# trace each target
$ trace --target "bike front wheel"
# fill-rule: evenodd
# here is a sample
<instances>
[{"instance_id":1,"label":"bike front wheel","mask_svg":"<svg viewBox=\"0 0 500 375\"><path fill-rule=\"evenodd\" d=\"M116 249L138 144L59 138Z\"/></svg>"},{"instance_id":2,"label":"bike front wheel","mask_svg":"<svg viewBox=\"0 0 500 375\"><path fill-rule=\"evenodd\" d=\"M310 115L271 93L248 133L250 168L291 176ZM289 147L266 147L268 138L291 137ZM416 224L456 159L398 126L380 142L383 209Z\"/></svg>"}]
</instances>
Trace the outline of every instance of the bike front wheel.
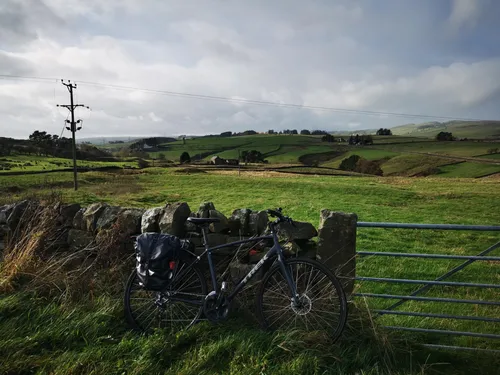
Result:
<instances>
[{"instance_id":1,"label":"bike front wheel","mask_svg":"<svg viewBox=\"0 0 500 375\"><path fill-rule=\"evenodd\" d=\"M257 295L257 310L262 326L267 329L274 330L284 330L297 329L301 330L326 332L331 339L336 340L342 332L347 319L347 300L341 284L331 271L322 264L314 260L306 258L293 258L285 261L285 266L288 271L295 286L297 298L293 302L292 293L279 264L274 265L264 277Z\"/></svg>"}]
</instances>

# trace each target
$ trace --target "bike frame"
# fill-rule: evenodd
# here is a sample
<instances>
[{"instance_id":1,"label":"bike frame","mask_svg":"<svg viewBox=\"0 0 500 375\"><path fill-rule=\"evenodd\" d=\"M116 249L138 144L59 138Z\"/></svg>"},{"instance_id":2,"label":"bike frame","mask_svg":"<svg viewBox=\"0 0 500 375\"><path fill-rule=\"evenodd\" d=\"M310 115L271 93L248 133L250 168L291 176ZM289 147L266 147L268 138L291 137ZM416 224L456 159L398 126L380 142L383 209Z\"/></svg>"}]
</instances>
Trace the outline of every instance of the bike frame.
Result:
<instances>
[{"instance_id":1,"label":"bike frame","mask_svg":"<svg viewBox=\"0 0 500 375\"><path fill-rule=\"evenodd\" d=\"M270 224L271 234L233 242L209 248L206 230L205 226L201 227L204 241L205 250L201 255L197 256L195 261L188 267L186 271L190 269L195 264L199 262L206 253L212 283L214 290L209 294L218 296L220 291L219 286L217 282L215 269L212 257L212 251L225 248L252 242L256 243L262 240L267 240L272 239L274 243L273 247L263 257L247 274L234 288L227 298L230 302L235 297L255 275L264 264L275 255L277 255L277 261L288 285L291 292L291 299L295 304L297 297L296 288L289 270L285 267L286 263L283 253L283 250L279 243L278 237L274 230L274 225ZM188 301L180 298L176 298L172 296L172 298L184 302L199 304L192 301Z\"/></svg>"}]
</instances>

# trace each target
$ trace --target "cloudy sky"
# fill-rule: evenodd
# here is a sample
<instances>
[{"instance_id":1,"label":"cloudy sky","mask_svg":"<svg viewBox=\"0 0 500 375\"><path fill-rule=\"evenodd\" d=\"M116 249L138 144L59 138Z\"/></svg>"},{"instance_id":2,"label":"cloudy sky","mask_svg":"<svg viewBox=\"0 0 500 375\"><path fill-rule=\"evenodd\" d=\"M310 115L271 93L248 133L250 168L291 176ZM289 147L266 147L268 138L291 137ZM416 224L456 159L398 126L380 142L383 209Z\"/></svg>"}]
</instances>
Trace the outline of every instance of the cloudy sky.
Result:
<instances>
[{"instance_id":1,"label":"cloudy sky","mask_svg":"<svg viewBox=\"0 0 500 375\"><path fill-rule=\"evenodd\" d=\"M408 118L384 115L369 115L358 111L392 112L461 118L500 119L500 0L310 0L196 0L0 0L0 75L49 78L44 80L0 77L0 136L25 137L37 129L59 134L68 112L54 105L68 103L68 92L60 83L61 78L77 81L76 99L93 110L78 109L77 115L84 120L84 128L79 137L103 136L205 134L226 131L281 129L359 129L429 121L425 118ZM243 103L241 99L355 110L348 113L342 111L289 108ZM233 98L237 101L208 100L157 92L162 91ZM104 85L128 87L120 89Z\"/></svg>"}]
</instances>

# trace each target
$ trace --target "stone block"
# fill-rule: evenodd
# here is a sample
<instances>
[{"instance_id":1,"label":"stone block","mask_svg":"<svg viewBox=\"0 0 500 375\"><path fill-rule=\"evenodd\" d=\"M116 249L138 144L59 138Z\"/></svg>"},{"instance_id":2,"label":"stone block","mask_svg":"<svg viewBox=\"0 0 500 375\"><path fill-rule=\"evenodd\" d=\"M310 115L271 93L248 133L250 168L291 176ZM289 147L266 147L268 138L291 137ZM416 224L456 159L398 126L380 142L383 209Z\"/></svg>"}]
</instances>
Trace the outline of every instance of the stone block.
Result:
<instances>
[{"instance_id":1,"label":"stone block","mask_svg":"<svg viewBox=\"0 0 500 375\"><path fill-rule=\"evenodd\" d=\"M266 212L264 211L260 211L258 212L253 212L249 214L249 216L248 233L252 235L260 235L264 233L266 231L268 222L268 216Z\"/></svg>"},{"instance_id":2,"label":"stone block","mask_svg":"<svg viewBox=\"0 0 500 375\"><path fill-rule=\"evenodd\" d=\"M225 215L224 215L220 212L216 210L210 210L209 213L209 218L216 218L220 220L219 222L215 223L211 223L209 226L209 230L214 233L227 233L229 230L228 220Z\"/></svg>"},{"instance_id":3,"label":"stone block","mask_svg":"<svg viewBox=\"0 0 500 375\"><path fill-rule=\"evenodd\" d=\"M205 202L201 203L197 213L197 217L202 218L208 218L210 213L210 210L215 210L215 206L214 206L213 202Z\"/></svg>"},{"instance_id":4,"label":"stone block","mask_svg":"<svg viewBox=\"0 0 500 375\"><path fill-rule=\"evenodd\" d=\"M319 235L316 229L311 223L294 221L293 224L286 222L280 223L277 228L279 235L291 240L308 240Z\"/></svg>"},{"instance_id":5,"label":"stone block","mask_svg":"<svg viewBox=\"0 0 500 375\"><path fill-rule=\"evenodd\" d=\"M346 293L352 293L354 286L354 279L356 272L356 241L357 215L352 213L335 212L328 210L321 210L318 240L317 253L318 259L334 272L341 282L345 289Z\"/></svg>"},{"instance_id":6,"label":"stone block","mask_svg":"<svg viewBox=\"0 0 500 375\"><path fill-rule=\"evenodd\" d=\"M95 233L98 227L97 224L99 219L105 210L109 205L102 203L96 203L91 205L87 208L83 214L83 220L85 229L90 232Z\"/></svg>"},{"instance_id":7,"label":"stone block","mask_svg":"<svg viewBox=\"0 0 500 375\"><path fill-rule=\"evenodd\" d=\"M188 204L184 202L180 203L167 204L164 209L164 213L160 220L159 225L161 233L166 233L181 237L184 235L185 231L184 225L191 212Z\"/></svg>"},{"instance_id":8,"label":"stone block","mask_svg":"<svg viewBox=\"0 0 500 375\"><path fill-rule=\"evenodd\" d=\"M156 232L160 232L159 222L161 217L164 215L164 208L160 207L155 208L147 209L143 214L141 221L141 233Z\"/></svg>"},{"instance_id":9,"label":"stone block","mask_svg":"<svg viewBox=\"0 0 500 375\"><path fill-rule=\"evenodd\" d=\"M75 251L80 250L86 247L91 244L94 240L94 236L90 233L86 231L75 229L70 229L68 232L68 244L71 251Z\"/></svg>"},{"instance_id":10,"label":"stone block","mask_svg":"<svg viewBox=\"0 0 500 375\"><path fill-rule=\"evenodd\" d=\"M126 208L121 211L118 216L118 221L120 225L120 230L127 235L133 235L141 233L141 223L144 212L144 209L132 208Z\"/></svg>"},{"instance_id":11,"label":"stone block","mask_svg":"<svg viewBox=\"0 0 500 375\"><path fill-rule=\"evenodd\" d=\"M249 218L251 212L253 212L249 209L248 208L244 209L238 209L234 210L230 219L232 221L236 221L240 222L240 233L244 235L249 233ZM235 234L234 232L233 235Z\"/></svg>"}]
</instances>

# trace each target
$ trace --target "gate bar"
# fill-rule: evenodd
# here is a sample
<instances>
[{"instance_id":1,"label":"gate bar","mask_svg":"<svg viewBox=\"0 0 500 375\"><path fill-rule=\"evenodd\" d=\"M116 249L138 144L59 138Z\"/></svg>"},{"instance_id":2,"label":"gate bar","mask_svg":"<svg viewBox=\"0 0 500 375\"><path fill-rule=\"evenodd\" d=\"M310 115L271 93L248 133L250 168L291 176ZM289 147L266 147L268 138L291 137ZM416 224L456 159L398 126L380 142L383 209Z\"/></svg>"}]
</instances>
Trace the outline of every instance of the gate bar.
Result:
<instances>
[{"instance_id":1,"label":"gate bar","mask_svg":"<svg viewBox=\"0 0 500 375\"><path fill-rule=\"evenodd\" d=\"M496 323L500 322L500 318L483 317L473 316L450 315L444 314L427 313L413 312L399 311L387 310L373 309L372 311L374 312L392 315L417 316L422 317L439 318L444 319L467 320L479 321L488 322L492 322Z\"/></svg>"},{"instance_id":2,"label":"gate bar","mask_svg":"<svg viewBox=\"0 0 500 375\"><path fill-rule=\"evenodd\" d=\"M487 305L500 306L500 301L489 301L477 300L455 299L451 298L429 297L425 297L397 295L386 294L366 293L355 293L351 295L357 297L373 298L394 299L407 300L411 300L429 302L459 303L473 304L482 305Z\"/></svg>"},{"instance_id":3,"label":"gate bar","mask_svg":"<svg viewBox=\"0 0 500 375\"><path fill-rule=\"evenodd\" d=\"M500 284L480 284L476 283L454 282L430 281L424 280L402 279L385 278L367 277L354 277L355 280L363 281L384 282L395 283L418 284L426 284L427 286L434 285L450 286L467 287L492 288L500 288Z\"/></svg>"},{"instance_id":4,"label":"gate bar","mask_svg":"<svg viewBox=\"0 0 500 375\"><path fill-rule=\"evenodd\" d=\"M434 280L437 281L441 281L458 272L464 268L476 261L473 259L469 259L460 265L454 268L445 274ZM488 254L494 250L500 247L500 242L497 243L489 247L489 248L478 254L478 256L484 256ZM413 292L410 296L414 296L426 291L432 287L430 283ZM386 308L386 310L393 310L403 304L406 300L401 300Z\"/></svg>"},{"instance_id":5,"label":"gate bar","mask_svg":"<svg viewBox=\"0 0 500 375\"><path fill-rule=\"evenodd\" d=\"M421 344L421 346L429 348L442 349L457 350L461 350L479 352L500 353L500 350L491 349L477 348L468 347L456 346L443 345L435 344Z\"/></svg>"},{"instance_id":6,"label":"gate bar","mask_svg":"<svg viewBox=\"0 0 500 375\"><path fill-rule=\"evenodd\" d=\"M472 332L462 331L452 331L435 329L417 328L410 327L394 326L384 326L384 328L394 330L399 330L415 332L431 333L442 334L446 334L458 336L463 336L478 337L494 339L500 339L500 335L494 334L489 334Z\"/></svg>"},{"instance_id":7,"label":"gate bar","mask_svg":"<svg viewBox=\"0 0 500 375\"><path fill-rule=\"evenodd\" d=\"M375 222L364 222L360 221L356 223L358 227L385 228L415 229L445 230L461 230L484 231L500 231L500 226L496 226L472 225L448 224L428 224L406 223Z\"/></svg>"},{"instance_id":8,"label":"gate bar","mask_svg":"<svg viewBox=\"0 0 500 375\"><path fill-rule=\"evenodd\" d=\"M449 259L457 259L487 261L500 261L500 257L488 256L469 256L457 255L435 254L413 253L384 252L362 251L357 251L357 254L364 256L373 256L371 255L380 256L408 257L411 258L426 258Z\"/></svg>"}]
</instances>

